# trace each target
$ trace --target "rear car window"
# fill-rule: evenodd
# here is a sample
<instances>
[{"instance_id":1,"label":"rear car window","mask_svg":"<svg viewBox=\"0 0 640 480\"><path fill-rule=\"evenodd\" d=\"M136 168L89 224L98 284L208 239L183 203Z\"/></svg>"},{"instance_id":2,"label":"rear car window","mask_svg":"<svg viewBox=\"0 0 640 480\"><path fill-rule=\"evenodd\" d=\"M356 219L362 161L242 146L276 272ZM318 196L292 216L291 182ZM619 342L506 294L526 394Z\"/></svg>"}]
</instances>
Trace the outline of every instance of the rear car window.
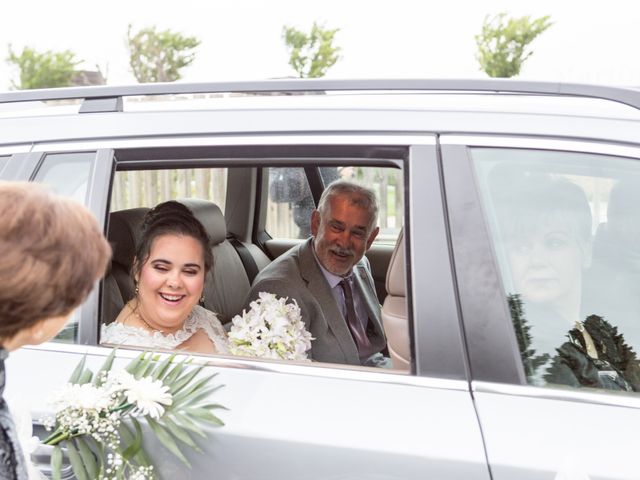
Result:
<instances>
[{"instance_id":1,"label":"rear car window","mask_svg":"<svg viewBox=\"0 0 640 480\"><path fill-rule=\"evenodd\" d=\"M316 206L312 195L304 168L300 167L277 167L269 169L269 192L266 225L265 229L272 238L287 239L303 239L311 236L310 217ZM343 179L358 182L374 190L378 199L379 210L378 221L380 232L375 242L393 245L397 240L402 224L404 214L402 180L401 171L393 168L385 168L344 165L335 167L320 167L320 173L324 186L336 180Z\"/></svg>"},{"instance_id":2,"label":"rear car window","mask_svg":"<svg viewBox=\"0 0 640 480\"><path fill-rule=\"evenodd\" d=\"M636 352L640 351L640 212L640 164L635 160L602 155L567 152L478 148L471 150L500 269L504 290L528 383L545 387L554 384L640 392L640 369Z\"/></svg>"}]
</instances>

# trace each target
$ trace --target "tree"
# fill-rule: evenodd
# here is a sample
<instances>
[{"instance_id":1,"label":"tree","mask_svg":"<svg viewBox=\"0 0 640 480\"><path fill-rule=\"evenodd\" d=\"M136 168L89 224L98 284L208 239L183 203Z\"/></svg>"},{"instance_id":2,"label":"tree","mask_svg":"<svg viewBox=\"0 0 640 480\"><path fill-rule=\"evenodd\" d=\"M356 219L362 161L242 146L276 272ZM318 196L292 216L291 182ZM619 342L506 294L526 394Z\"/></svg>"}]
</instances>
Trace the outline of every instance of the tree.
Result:
<instances>
[{"instance_id":1,"label":"tree","mask_svg":"<svg viewBox=\"0 0 640 480\"><path fill-rule=\"evenodd\" d=\"M51 51L39 52L32 48L25 46L19 55L11 49L11 44L8 48L9 52L6 62L18 66L20 79L19 83L12 81L12 88L23 89L50 88L70 86L75 73L75 68L81 61L75 59L75 54L69 50L58 52Z\"/></svg>"},{"instance_id":2,"label":"tree","mask_svg":"<svg viewBox=\"0 0 640 480\"><path fill-rule=\"evenodd\" d=\"M529 15L518 18L506 18L507 14L503 12L491 18L485 17L481 33L475 37L478 48L477 58L482 69L491 77L497 77L508 78L519 74L523 63L534 53L527 48L532 41L551 26L550 17L545 16L532 20Z\"/></svg>"},{"instance_id":3,"label":"tree","mask_svg":"<svg viewBox=\"0 0 640 480\"><path fill-rule=\"evenodd\" d=\"M178 80L182 77L180 70L194 62L195 56L194 49L202 43L195 37L184 36L171 30L157 31L155 26L142 29L136 33L132 32L132 26L128 25L127 44L130 54L130 65L135 77L140 83L161 82L169 82Z\"/></svg>"},{"instance_id":4,"label":"tree","mask_svg":"<svg viewBox=\"0 0 640 480\"><path fill-rule=\"evenodd\" d=\"M300 31L293 27L284 26L282 36L290 55L289 63L293 69L297 72L300 78L316 78L324 76L328 69L332 67L339 59L340 47L333 46L334 36L340 29L325 29L323 25L318 25L315 21L309 34Z\"/></svg>"}]
</instances>

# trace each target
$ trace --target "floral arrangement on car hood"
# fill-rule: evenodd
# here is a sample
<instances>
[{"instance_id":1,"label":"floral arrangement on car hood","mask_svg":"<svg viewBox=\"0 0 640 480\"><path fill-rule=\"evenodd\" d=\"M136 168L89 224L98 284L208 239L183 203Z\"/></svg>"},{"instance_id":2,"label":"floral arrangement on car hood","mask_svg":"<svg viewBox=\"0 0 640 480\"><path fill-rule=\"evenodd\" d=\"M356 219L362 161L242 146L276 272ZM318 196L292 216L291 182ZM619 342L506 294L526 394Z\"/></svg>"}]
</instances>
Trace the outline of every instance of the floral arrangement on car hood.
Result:
<instances>
[{"instance_id":1,"label":"floral arrangement on car hood","mask_svg":"<svg viewBox=\"0 0 640 480\"><path fill-rule=\"evenodd\" d=\"M279 298L274 294L260 291L258 299L250 303L250 308L248 312L243 310L242 315L236 315L232 320L232 324L229 334L229 349L232 354L284 360L307 360L307 351L311 348L311 335L306 329L301 317L300 310L295 300L291 303L287 303L288 297Z\"/></svg>"},{"instance_id":2,"label":"floral arrangement on car hood","mask_svg":"<svg viewBox=\"0 0 640 480\"><path fill-rule=\"evenodd\" d=\"M189 467L189 463L178 444L200 451L192 435L207 437L202 427L207 424L220 426L224 424L212 411L223 406L208 402L209 395L219 387L209 385L213 375L197 378L203 367L191 367L189 358L176 362L174 354L161 361L154 355L144 351L124 369L112 370L115 349L95 376L85 365L85 357L76 367L68 383L54 394L51 402L55 409L55 416L44 420L46 428L52 432L42 443L54 446L51 462L53 479L60 479L64 448L77 480L110 479L134 479L138 480L156 478L154 468L142 445L142 421L146 423L165 447Z\"/></svg>"}]
</instances>

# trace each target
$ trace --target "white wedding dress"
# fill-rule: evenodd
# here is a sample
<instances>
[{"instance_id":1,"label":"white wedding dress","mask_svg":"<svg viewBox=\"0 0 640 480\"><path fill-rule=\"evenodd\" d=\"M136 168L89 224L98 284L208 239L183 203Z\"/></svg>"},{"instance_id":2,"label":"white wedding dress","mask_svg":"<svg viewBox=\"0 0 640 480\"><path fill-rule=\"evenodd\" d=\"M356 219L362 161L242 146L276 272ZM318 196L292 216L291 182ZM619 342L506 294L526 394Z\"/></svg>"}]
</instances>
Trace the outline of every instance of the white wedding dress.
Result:
<instances>
[{"instance_id":1,"label":"white wedding dress","mask_svg":"<svg viewBox=\"0 0 640 480\"><path fill-rule=\"evenodd\" d=\"M151 349L175 349L188 339L201 328L211 340L219 354L228 354L228 346L227 333L215 314L208 310L196 305L185 322L182 329L172 334L163 334L159 332L150 332L145 329L116 322L106 325L102 325L101 332L101 343L136 346Z\"/></svg>"}]
</instances>

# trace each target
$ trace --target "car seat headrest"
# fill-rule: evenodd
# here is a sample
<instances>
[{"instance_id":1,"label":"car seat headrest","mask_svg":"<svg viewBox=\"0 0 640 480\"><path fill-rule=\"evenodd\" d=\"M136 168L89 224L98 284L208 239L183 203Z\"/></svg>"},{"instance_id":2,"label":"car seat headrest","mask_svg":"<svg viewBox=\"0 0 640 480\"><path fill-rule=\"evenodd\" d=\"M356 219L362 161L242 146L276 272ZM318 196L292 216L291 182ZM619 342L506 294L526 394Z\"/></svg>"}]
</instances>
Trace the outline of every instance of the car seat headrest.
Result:
<instances>
[{"instance_id":1,"label":"car seat headrest","mask_svg":"<svg viewBox=\"0 0 640 480\"><path fill-rule=\"evenodd\" d=\"M224 217L220 208L214 203L210 201L201 199L180 199L178 201L189 208L193 213L196 218L200 221L211 238L212 246L222 243L226 238L227 231Z\"/></svg>"}]
</instances>

